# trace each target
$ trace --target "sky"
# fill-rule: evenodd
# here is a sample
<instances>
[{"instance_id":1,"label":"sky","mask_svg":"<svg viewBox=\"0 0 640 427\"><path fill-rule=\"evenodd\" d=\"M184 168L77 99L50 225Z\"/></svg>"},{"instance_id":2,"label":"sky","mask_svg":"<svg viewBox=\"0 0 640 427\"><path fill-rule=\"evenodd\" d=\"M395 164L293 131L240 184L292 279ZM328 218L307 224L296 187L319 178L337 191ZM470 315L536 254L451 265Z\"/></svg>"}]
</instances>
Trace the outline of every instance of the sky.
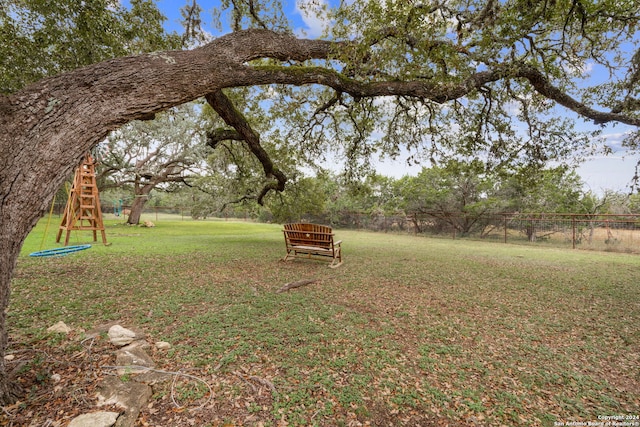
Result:
<instances>
[{"instance_id":1,"label":"sky","mask_svg":"<svg viewBox=\"0 0 640 427\"><path fill-rule=\"evenodd\" d=\"M635 167L640 159L640 155L629 155L620 144L625 134L631 132L633 127L618 124L602 128L601 141L611 148L612 154L605 156L600 155L587 158L576 170L585 183L585 189L601 195L608 190L623 192L629 192L631 180L635 174ZM294 26L294 31L297 35L312 38L320 36L326 22L314 16L306 16L300 5L304 2L324 2L328 0L282 0L285 12ZM394 161L374 159L374 163L378 172L383 175L399 178L405 175L410 175L418 173L423 166L408 166L405 158L401 157ZM165 27L171 31L181 32L179 8L187 2L183 0L157 0L158 6L168 18ZM207 9L207 4L212 6L220 4L218 0L199 2L204 9L203 21L209 21L211 17L211 11ZM594 126L576 117L576 126L578 130L590 131L595 130ZM597 70L587 70L597 74ZM598 74L592 77L598 78Z\"/></svg>"}]
</instances>

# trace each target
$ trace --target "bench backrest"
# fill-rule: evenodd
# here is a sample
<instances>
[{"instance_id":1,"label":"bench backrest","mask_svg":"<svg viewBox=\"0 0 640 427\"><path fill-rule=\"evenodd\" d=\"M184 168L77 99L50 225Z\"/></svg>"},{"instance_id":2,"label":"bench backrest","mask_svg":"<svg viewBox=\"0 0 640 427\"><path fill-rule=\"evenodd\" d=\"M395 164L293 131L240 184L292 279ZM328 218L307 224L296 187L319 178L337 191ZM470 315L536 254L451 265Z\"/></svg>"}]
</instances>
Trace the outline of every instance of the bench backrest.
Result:
<instances>
[{"instance_id":1,"label":"bench backrest","mask_svg":"<svg viewBox=\"0 0 640 427\"><path fill-rule=\"evenodd\" d=\"M333 243L333 235L331 227L322 225L307 223L293 223L289 224L284 224L284 231L288 244L295 246L306 246L319 247L328 249L332 249Z\"/></svg>"}]
</instances>

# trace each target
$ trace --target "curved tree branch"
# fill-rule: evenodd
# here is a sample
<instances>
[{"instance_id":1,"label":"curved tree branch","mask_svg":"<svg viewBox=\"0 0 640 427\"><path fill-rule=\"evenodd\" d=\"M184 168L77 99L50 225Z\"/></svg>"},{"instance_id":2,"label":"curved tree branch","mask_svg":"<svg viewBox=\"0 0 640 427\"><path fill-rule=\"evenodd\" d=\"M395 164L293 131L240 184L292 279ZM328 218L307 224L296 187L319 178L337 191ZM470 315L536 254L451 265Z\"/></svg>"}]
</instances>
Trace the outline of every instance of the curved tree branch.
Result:
<instances>
[{"instance_id":1,"label":"curved tree branch","mask_svg":"<svg viewBox=\"0 0 640 427\"><path fill-rule=\"evenodd\" d=\"M520 77L526 79L535 89L539 93L545 97L552 100L586 118L593 120L595 124L603 124L611 122L618 122L634 126L640 126L640 118L627 115L616 112L606 112L598 111L575 99L563 91L553 85L545 75L537 69L532 66L525 64L520 64L515 67L514 77Z\"/></svg>"},{"instance_id":2,"label":"curved tree branch","mask_svg":"<svg viewBox=\"0 0 640 427\"><path fill-rule=\"evenodd\" d=\"M218 144L223 141L232 140L238 141L242 141L245 139L237 131L229 129L215 129L207 132L207 137L206 141L207 145L214 149L217 148Z\"/></svg>"},{"instance_id":3,"label":"curved tree branch","mask_svg":"<svg viewBox=\"0 0 640 427\"><path fill-rule=\"evenodd\" d=\"M27 194L54 194L61 183L90 148L103 140L109 132L132 120L139 119L209 94L214 103L225 101L220 90L224 88L272 84L303 85L321 84L356 97L404 96L442 103L476 93L481 87L500 80L525 79L541 94L597 123L618 122L639 127L640 118L632 114L598 111L575 99L554 85L540 70L522 63L508 63L464 77L457 76L439 83L430 80L398 81L362 81L347 77L334 70L316 67L282 65L278 66L251 65L254 59L269 58L284 61L305 61L317 59L330 59L335 52L354 43L299 39L292 35L263 30L247 30L223 36L200 48L187 51L168 51L114 59L82 68L37 82L9 96L0 96L0 163L0 183L8 183L0 188L1 216L5 214L9 192L13 207L24 203L32 207L18 211L34 211L27 222L34 224L40 210L46 209L47 197L33 198ZM237 123L239 131L250 148L263 158L266 176L275 176L278 181L275 187L280 188L285 180L261 151L257 134ZM38 159L39 173L54 179L38 181L23 172L22 165L27 164L34 158ZM225 108L229 124L238 119L232 108Z\"/></svg>"},{"instance_id":4,"label":"curved tree branch","mask_svg":"<svg viewBox=\"0 0 640 427\"><path fill-rule=\"evenodd\" d=\"M220 116L224 120L226 124L233 127L252 153L261 162L266 178L275 178L277 182L270 182L264 186L257 198L258 204L263 204L264 197L272 190L280 191L284 190L287 177L278 169L274 165L269 155L260 143L260 137L252 128L242 113L235 108L230 100L221 90L217 90L206 95L205 98L210 105Z\"/></svg>"}]
</instances>

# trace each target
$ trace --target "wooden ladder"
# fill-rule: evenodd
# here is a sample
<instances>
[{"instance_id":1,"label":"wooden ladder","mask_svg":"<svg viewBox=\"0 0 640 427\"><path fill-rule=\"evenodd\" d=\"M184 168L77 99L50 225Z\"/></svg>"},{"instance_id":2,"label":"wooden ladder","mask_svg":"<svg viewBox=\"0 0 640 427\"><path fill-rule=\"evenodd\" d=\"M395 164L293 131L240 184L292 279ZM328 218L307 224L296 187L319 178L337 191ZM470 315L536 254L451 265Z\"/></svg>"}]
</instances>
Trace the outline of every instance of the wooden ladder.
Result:
<instances>
[{"instance_id":1,"label":"wooden ladder","mask_svg":"<svg viewBox=\"0 0 640 427\"><path fill-rule=\"evenodd\" d=\"M56 242L60 242L63 231L66 231L64 246L68 246L70 234L72 230L89 230L93 232L93 241L97 242L97 231L101 230L102 240L103 244L107 244L106 236L102 216L98 189L95 177L95 161L88 153L81 164L76 171L60 227L57 235Z\"/></svg>"}]
</instances>

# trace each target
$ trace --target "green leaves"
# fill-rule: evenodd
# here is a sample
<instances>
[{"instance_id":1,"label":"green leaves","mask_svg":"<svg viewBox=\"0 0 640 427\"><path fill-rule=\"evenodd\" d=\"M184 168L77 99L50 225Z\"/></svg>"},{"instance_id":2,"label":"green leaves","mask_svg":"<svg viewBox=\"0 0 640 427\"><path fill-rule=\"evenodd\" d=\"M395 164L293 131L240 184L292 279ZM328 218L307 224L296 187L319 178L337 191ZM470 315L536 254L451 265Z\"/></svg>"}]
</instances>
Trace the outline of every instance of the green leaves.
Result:
<instances>
[{"instance_id":1,"label":"green leaves","mask_svg":"<svg viewBox=\"0 0 640 427\"><path fill-rule=\"evenodd\" d=\"M194 103L178 107L158 115L154 120L132 122L113 132L105 142L98 147L98 177L101 182L101 188L119 188L121 192L126 192L125 204L136 206L136 201L141 200L140 209L144 204L152 190L169 191L191 182L200 171L205 161L207 149L203 141L204 133L198 120L201 105ZM132 220L133 214L128 218Z\"/></svg>"},{"instance_id":2,"label":"green leaves","mask_svg":"<svg viewBox=\"0 0 640 427\"><path fill-rule=\"evenodd\" d=\"M112 58L145 52L179 47L179 38L175 35L167 35L162 27L162 23L165 19L151 0L132 0L130 9L123 8L117 0L87 0L80 2L73 0L8 0L0 9L0 93L12 93L28 84L49 76Z\"/></svg>"}]
</instances>

